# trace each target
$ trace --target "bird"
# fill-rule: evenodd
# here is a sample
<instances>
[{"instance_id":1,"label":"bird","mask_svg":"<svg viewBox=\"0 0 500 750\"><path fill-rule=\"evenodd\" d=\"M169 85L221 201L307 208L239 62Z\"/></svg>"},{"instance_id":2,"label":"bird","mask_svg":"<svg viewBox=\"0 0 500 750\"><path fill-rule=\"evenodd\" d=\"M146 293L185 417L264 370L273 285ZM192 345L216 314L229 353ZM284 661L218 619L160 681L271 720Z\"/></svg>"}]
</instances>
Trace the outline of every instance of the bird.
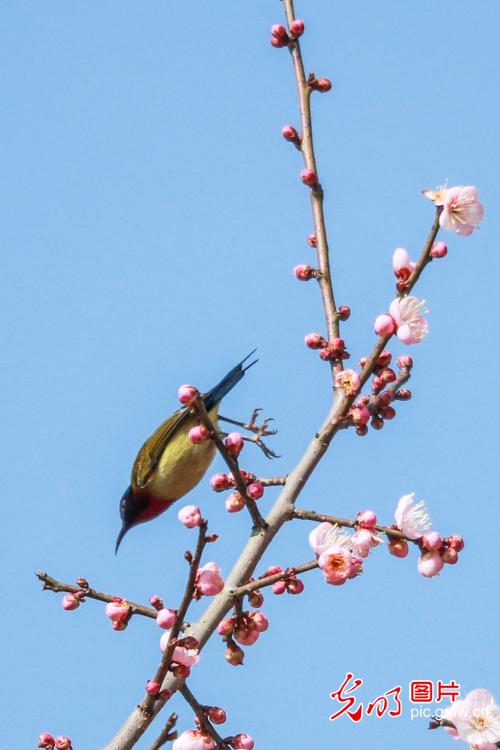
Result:
<instances>
[{"instance_id":1,"label":"bird","mask_svg":"<svg viewBox=\"0 0 500 750\"><path fill-rule=\"evenodd\" d=\"M188 405L176 411L163 422L145 442L140 449L133 465L130 484L120 500L119 509L122 525L116 541L115 554L127 532L134 526L154 519L166 510L176 501L192 490L203 478L216 453L216 447L211 439L195 445L189 440L188 431L199 422ZM216 425L220 402L242 378L247 370L256 363L257 359L244 366L248 359L256 352L255 348L251 353L230 370L218 384L202 396L205 408L212 422Z\"/></svg>"}]
</instances>

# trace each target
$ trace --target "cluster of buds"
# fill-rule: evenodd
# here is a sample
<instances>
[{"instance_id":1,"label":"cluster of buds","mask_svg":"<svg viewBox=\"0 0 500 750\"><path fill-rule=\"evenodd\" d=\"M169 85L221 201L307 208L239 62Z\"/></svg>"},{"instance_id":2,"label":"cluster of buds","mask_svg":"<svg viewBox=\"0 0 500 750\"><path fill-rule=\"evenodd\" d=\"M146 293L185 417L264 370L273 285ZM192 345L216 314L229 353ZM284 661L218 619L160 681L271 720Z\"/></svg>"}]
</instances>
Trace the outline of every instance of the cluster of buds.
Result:
<instances>
[{"instance_id":1,"label":"cluster of buds","mask_svg":"<svg viewBox=\"0 0 500 750\"><path fill-rule=\"evenodd\" d=\"M351 544L356 558L367 558L372 548L380 544L381 540L375 528L377 523L377 517L374 511L368 509L358 512L356 519L355 532L350 538ZM359 567L357 563L354 565Z\"/></svg>"},{"instance_id":2,"label":"cluster of buds","mask_svg":"<svg viewBox=\"0 0 500 750\"><path fill-rule=\"evenodd\" d=\"M226 647L224 655L227 662L233 666L238 666L243 664L244 656L244 651L239 647L235 641L244 646L251 646L257 641L261 633L267 630L269 625L267 617L262 612L258 611L254 612L247 611L224 619L218 624L217 631L222 637L226 644Z\"/></svg>"},{"instance_id":3,"label":"cluster of buds","mask_svg":"<svg viewBox=\"0 0 500 750\"><path fill-rule=\"evenodd\" d=\"M59 736L55 738L49 733L45 732L39 736L38 741L38 748L42 748L46 750L54 750L54 748L57 750L72 750L72 744L70 738L66 736Z\"/></svg>"},{"instance_id":4,"label":"cluster of buds","mask_svg":"<svg viewBox=\"0 0 500 750\"><path fill-rule=\"evenodd\" d=\"M304 584L296 575L293 571L285 571L279 566L270 566L264 574L264 576L268 576L275 575L279 573L284 573L283 578L273 583L271 586L273 593L280 596L286 592L290 594L295 595L302 593L304 589Z\"/></svg>"},{"instance_id":5,"label":"cluster of buds","mask_svg":"<svg viewBox=\"0 0 500 750\"><path fill-rule=\"evenodd\" d=\"M132 608L128 601L120 597L114 597L112 601L107 604L105 610L105 614L111 621L113 629L117 631L121 631L125 630L132 615Z\"/></svg>"},{"instance_id":6,"label":"cluster of buds","mask_svg":"<svg viewBox=\"0 0 500 750\"><path fill-rule=\"evenodd\" d=\"M415 503L413 493L401 497L395 512L395 523L392 527L402 533L410 540L417 544L421 552L418 564L418 571L425 577L433 577L441 571L445 563L454 565L458 560L458 554L464 547L464 540L458 535L442 538L438 532L431 530L431 521L425 503L422 501ZM396 557L406 557L408 553L408 542L404 539L393 537L388 543L389 551Z\"/></svg>"},{"instance_id":7,"label":"cluster of buds","mask_svg":"<svg viewBox=\"0 0 500 750\"><path fill-rule=\"evenodd\" d=\"M246 496L254 500L259 500L264 494L264 487L260 482L256 481L255 475L240 469L241 476L246 486ZM221 492L230 489L235 488L236 484L233 475L220 472L215 474L211 477L210 482L212 489L217 492ZM226 510L231 513L239 512L245 507L246 499L238 492L232 492L226 499L225 504Z\"/></svg>"},{"instance_id":8,"label":"cluster of buds","mask_svg":"<svg viewBox=\"0 0 500 750\"><path fill-rule=\"evenodd\" d=\"M315 349L319 350L319 357L324 361L337 361L349 359L350 355L348 351L346 351L344 339L339 338L335 338L328 341L318 333L310 333L305 336L304 341L307 347L311 349Z\"/></svg>"},{"instance_id":9,"label":"cluster of buds","mask_svg":"<svg viewBox=\"0 0 500 750\"><path fill-rule=\"evenodd\" d=\"M200 728L199 723L197 719L197 728L184 731L173 741L172 750L215 750L218 746L210 735ZM251 736L245 733L241 733L232 737L224 738L224 747L230 746L234 750L253 750L254 746L254 742Z\"/></svg>"},{"instance_id":10,"label":"cluster of buds","mask_svg":"<svg viewBox=\"0 0 500 750\"><path fill-rule=\"evenodd\" d=\"M304 33L305 25L303 21L299 19L296 19L290 23L288 32L284 26L279 24L273 24L271 27L271 36L270 43L275 47L279 48L287 46L292 41L300 37Z\"/></svg>"}]
</instances>

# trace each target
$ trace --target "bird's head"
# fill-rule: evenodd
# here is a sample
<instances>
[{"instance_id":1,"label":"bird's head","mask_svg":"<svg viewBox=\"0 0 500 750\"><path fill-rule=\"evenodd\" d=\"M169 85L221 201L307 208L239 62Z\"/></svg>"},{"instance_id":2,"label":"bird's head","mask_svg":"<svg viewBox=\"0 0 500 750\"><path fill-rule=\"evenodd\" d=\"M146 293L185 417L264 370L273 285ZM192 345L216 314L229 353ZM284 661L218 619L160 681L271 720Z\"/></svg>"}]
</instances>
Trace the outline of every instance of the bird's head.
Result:
<instances>
[{"instance_id":1,"label":"bird's head","mask_svg":"<svg viewBox=\"0 0 500 750\"><path fill-rule=\"evenodd\" d=\"M115 555L123 538L129 529L139 524L150 520L159 515L169 507L173 501L160 499L142 492L134 491L133 487L129 486L121 498L119 508L122 526L118 535L115 548Z\"/></svg>"}]
</instances>

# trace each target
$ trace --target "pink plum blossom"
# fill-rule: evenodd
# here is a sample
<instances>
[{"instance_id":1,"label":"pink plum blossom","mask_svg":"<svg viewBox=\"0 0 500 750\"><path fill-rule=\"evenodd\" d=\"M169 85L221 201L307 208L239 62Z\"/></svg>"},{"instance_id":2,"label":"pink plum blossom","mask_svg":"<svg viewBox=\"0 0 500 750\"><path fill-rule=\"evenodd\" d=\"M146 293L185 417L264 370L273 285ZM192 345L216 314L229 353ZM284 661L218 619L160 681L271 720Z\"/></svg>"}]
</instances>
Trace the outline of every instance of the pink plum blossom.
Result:
<instances>
[{"instance_id":1,"label":"pink plum blossom","mask_svg":"<svg viewBox=\"0 0 500 750\"><path fill-rule=\"evenodd\" d=\"M500 738L500 707L495 704L494 697L486 689L477 689L468 693L464 700L457 700L443 712L444 717L454 724L459 738L473 746L486 747L490 744L494 745Z\"/></svg>"},{"instance_id":2,"label":"pink plum blossom","mask_svg":"<svg viewBox=\"0 0 500 750\"><path fill-rule=\"evenodd\" d=\"M72 746L70 738L66 736L59 736L55 738L55 748L58 750L72 750Z\"/></svg>"},{"instance_id":3,"label":"pink plum blossom","mask_svg":"<svg viewBox=\"0 0 500 750\"><path fill-rule=\"evenodd\" d=\"M436 531L430 531L423 535L422 540L422 546L428 551L437 551L440 549L442 542L441 536Z\"/></svg>"},{"instance_id":4,"label":"pink plum blossom","mask_svg":"<svg viewBox=\"0 0 500 750\"><path fill-rule=\"evenodd\" d=\"M435 191L429 190L423 191L425 196L432 200L436 206L443 206L439 219L439 223L442 228L456 233L462 236L470 236L474 229L478 227L484 216L484 207L479 200L479 190L474 186L456 186L449 188L439 188Z\"/></svg>"},{"instance_id":5,"label":"pink plum blossom","mask_svg":"<svg viewBox=\"0 0 500 750\"><path fill-rule=\"evenodd\" d=\"M49 733L45 732L39 736L38 741L38 748L43 748L47 750L53 750L55 743L53 736Z\"/></svg>"},{"instance_id":6,"label":"pink plum blossom","mask_svg":"<svg viewBox=\"0 0 500 750\"><path fill-rule=\"evenodd\" d=\"M322 552L318 560L319 567L322 569L325 579L329 583L335 585L342 585L347 579L351 571L351 565L352 557L350 552L344 548L337 545L332 545Z\"/></svg>"},{"instance_id":7,"label":"pink plum blossom","mask_svg":"<svg viewBox=\"0 0 500 750\"><path fill-rule=\"evenodd\" d=\"M369 529L373 529L377 522L377 517L373 510L366 509L368 510L361 511L357 513L356 520L358 527Z\"/></svg>"},{"instance_id":8,"label":"pink plum blossom","mask_svg":"<svg viewBox=\"0 0 500 750\"><path fill-rule=\"evenodd\" d=\"M370 551L373 547L378 545L381 541L377 534L372 531L374 530L363 528L358 528L356 532L350 538L354 553L362 558L368 557Z\"/></svg>"},{"instance_id":9,"label":"pink plum blossom","mask_svg":"<svg viewBox=\"0 0 500 750\"><path fill-rule=\"evenodd\" d=\"M109 602L106 606L105 610L106 616L110 619L115 630L124 630L131 615L130 604L125 600L118 597L115 597L112 602Z\"/></svg>"},{"instance_id":10,"label":"pink plum blossom","mask_svg":"<svg viewBox=\"0 0 500 750\"><path fill-rule=\"evenodd\" d=\"M172 750L215 750L216 746L214 740L208 735L197 729L192 729L184 732L177 737L172 746Z\"/></svg>"},{"instance_id":11,"label":"pink plum blossom","mask_svg":"<svg viewBox=\"0 0 500 750\"><path fill-rule=\"evenodd\" d=\"M178 520L184 525L188 528L193 528L200 525L202 518L201 512L199 507L195 505L187 505L179 510L178 515Z\"/></svg>"},{"instance_id":12,"label":"pink plum blossom","mask_svg":"<svg viewBox=\"0 0 500 750\"><path fill-rule=\"evenodd\" d=\"M394 252L392 258L393 270L396 276L406 280L414 269L416 264L410 260L410 257L407 251L403 248L398 247Z\"/></svg>"},{"instance_id":13,"label":"pink plum blossom","mask_svg":"<svg viewBox=\"0 0 500 750\"><path fill-rule=\"evenodd\" d=\"M196 580L196 588L202 595L213 596L221 592L224 586L224 582L220 575L220 567L214 562L208 562L197 571Z\"/></svg>"},{"instance_id":14,"label":"pink plum blossom","mask_svg":"<svg viewBox=\"0 0 500 750\"><path fill-rule=\"evenodd\" d=\"M228 512L232 513L241 511L245 506L245 500L241 494L237 492L233 492L227 497L225 501L225 507Z\"/></svg>"},{"instance_id":15,"label":"pink plum blossom","mask_svg":"<svg viewBox=\"0 0 500 750\"><path fill-rule=\"evenodd\" d=\"M189 649L182 646L177 646L174 650L172 658L172 661L185 666L190 667L196 665L199 661L200 657L198 653L197 649ZM162 635L160 641L160 648L163 653L167 646L170 635L170 630L166 630Z\"/></svg>"},{"instance_id":16,"label":"pink plum blossom","mask_svg":"<svg viewBox=\"0 0 500 750\"><path fill-rule=\"evenodd\" d=\"M443 567L444 562L439 552L434 551L430 552L426 552L421 555L418 561L418 572L425 577L433 577L439 573Z\"/></svg>"},{"instance_id":17,"label":"pink plum blossom","mask_svg":"<svg viewBox=\"0 0 500 750\"><path fill-rule=\"evenodd\" d=\"M62 602L62 606L65 610L70 611L75 609L79 607L81 602L79 597L72 593L68 593L63 596Z\"/></svg>"},{"instance_id":18,"label":"pink plum blossom","mask_svg":"<svg viewBox=\"0 0 500 750\"><path fill-rule=\"evenodd\" d=\"M194 444L199 444L206 441L209 438L210 434L209 430L202 424L191 427L188 433L188 437L190 441Z\"/></svg>"},{"instance_id":19,"label":"pink plum blossom","mask_svg":"<svg viewBox=\"0 0 500 750\"><path fill-rule=\"evenodd\" d=\"M359 390L361 382L359 373L352 369L346 369L336 374L335 380L336 386L342 388L347 396L355 395Z\"/></svg>"},{"instance_id":20,"label":"pink plum blossom","mask_svg":"<svg viewBox=\"0 0 500 750\"><path fill-rule=\"evenodd\" d=\"M423 536L431 527L431 521L424 501L414 502L415 493L411 493L401 497L395 512L395 520L398 529L409 538L414 540Z\"/></svg>"},{"instance_id":21,"label":"pink plum blossom","mask_svg":"<svg viewBox=\"0 0 500 750\"><path fill-rule=\"evenodd\" d=\"M339 532L339 527L328 522L322 522L310 532L308 539L311 546L317 556L320 556L329 546L336 545L342 547L349 551L351 543L349 535Z\"/></svg>"},{"instance_id":22,"label":"pink plum blossom","mask_svg":"<svg viewBox=\"0 0 500 750\"><path fill-rule=\"evenodd\" d=\"M397 329L396 333L399 339L406 344L412 344L421 342L428 332L428 325L426 320L421 313L428 311L424 309L425 301L412 296L394 299L389 308L390 314L395 322Z\"/></svg>"}]
</instances>

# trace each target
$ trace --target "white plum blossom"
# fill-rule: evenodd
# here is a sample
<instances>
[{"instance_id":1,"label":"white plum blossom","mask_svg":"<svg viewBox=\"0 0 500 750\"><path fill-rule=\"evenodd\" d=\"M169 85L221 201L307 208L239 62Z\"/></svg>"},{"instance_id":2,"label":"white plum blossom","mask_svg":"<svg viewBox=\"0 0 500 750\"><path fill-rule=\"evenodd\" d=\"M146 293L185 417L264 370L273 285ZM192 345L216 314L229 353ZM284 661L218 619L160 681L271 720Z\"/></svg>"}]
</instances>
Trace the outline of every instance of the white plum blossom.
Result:
<instances>
[{"instance_id":1,"label":"white plum blossom","mask_svg":"<svg viewBox=\"0 0 500 750\"><path fill-rule=\"evenodd\" d=\"M468 693L464 699L456 701L443 711L443 718L453 723L456 733L451 730L452 735L468 743L473 747L485 748L490 743L497 743L500 739L500 707L495 704L494 697L486 689L477 689Z\"/></svg>"},{"instance_id":2,"label":"white plum blossom","mask_svg":"<svg viewBox=\"0 0 500 750\"><path fill-rule=\"evenodd\" d=\"M411 493L401 497L398 503L395 513L395 520L398 529L410 539L414 540L423 536L426 532L430 530L432 524L424 501L414 502L415 493Z\"/></svg>"}]
</instances>

